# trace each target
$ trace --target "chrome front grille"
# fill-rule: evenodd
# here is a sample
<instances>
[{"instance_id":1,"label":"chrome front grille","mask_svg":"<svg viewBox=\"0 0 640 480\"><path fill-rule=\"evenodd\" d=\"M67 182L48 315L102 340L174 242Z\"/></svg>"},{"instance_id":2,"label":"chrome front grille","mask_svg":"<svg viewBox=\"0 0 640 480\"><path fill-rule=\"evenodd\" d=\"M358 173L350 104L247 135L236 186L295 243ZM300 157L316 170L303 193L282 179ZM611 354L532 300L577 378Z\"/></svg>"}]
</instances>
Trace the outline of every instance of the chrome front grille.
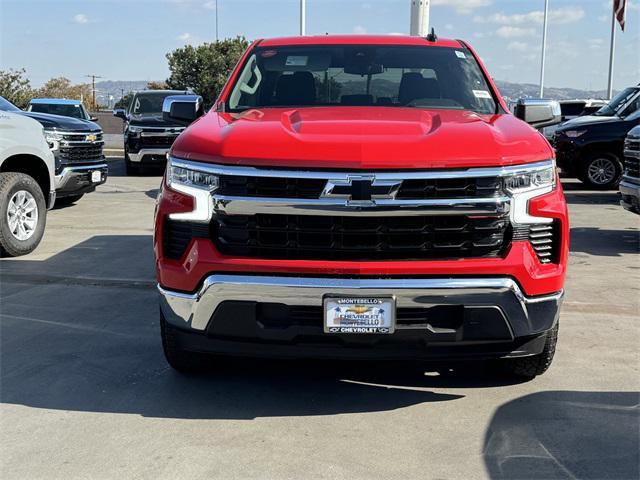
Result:
<instances>
[{"instance_id":1,"label":"chrome front grille","mask_svg":"<svg viewBox=\"0 0 640 480\"><path fill-rule=\"evenodd\" d=\"M75 164L90 163L104 160L103 149L104 144L102 131L97 132L93 131L75 132L61 132L62 138L58 143L56 152L58 160L61 164Z\"/></svg>"},{"instance_id":2,"label":"chrome front grille","mask_svg":"<svg viewBox=\"0 0 640 480\"><path fill-rule=\"evenodd\" d=\"M640 178L640 138L627 138L624 145L624 166L625 168L624 175L629 177Z\"/></svg>"},{"instance_id":3,"label":"chrome front grille","mask_svg":"<svg viewBox=\"0 0 640 480\"><path fill-rule=\"evenodd\" d=\"M549 168L551 161L508 167L414 171L341 171L295 170L206 164L171 158L171 168L195 169L218 177L218 184L212 192L179 184L175 188L195 197L195 210L171 214L169 219L186 224L197 223L210 227L195 234L191 226L175 238L164 238L166 248L175 259L185 252L192 236L209 237L220 254L236 257L273 259L365 261L378 260L425 260L500 257L506 254L512 241L529 241L543 264L554 260L554 253L547 254L546 228L553 220L530 217L522 212L523 205L512 207L513 197L505 188L506 180L530 172ZM166 229L168 237L177 229ZM520 218L519 223L513 223L512 218Z\"/></svg>"}]
</instances>

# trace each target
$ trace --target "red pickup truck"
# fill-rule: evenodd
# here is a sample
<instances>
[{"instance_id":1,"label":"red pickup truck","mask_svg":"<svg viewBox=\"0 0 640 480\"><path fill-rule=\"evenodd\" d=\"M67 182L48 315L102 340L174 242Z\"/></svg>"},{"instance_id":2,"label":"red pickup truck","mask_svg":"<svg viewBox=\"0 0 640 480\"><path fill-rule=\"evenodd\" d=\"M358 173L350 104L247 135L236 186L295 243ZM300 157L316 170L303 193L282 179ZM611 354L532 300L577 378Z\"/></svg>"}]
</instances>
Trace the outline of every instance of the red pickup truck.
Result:
<instances>
[{"instance_id":1,"label":"red pickup truck","mask_svg":"<svg viewBox=\"0 0 640 480\"><path fill-rule=\"evenodd\" d=\"M254 42L243 55L212 109L203 116L201 97L168 97L162 109L166 117L192 124L173 143L157 203L154 244L160 296L162 342L169 365L182 371L199 367L207 353L295 358L324 357L339 359L495 359L509 374L530 377L543 373L551 363L555 349L568 253L568 217L551 146L537 130L510 113L475 51L463 41L401 36L321 36L268 39ZM538 128L560 120L559 106L546 100L519 103L515 114Z\"/></svg>"}]
</instances>

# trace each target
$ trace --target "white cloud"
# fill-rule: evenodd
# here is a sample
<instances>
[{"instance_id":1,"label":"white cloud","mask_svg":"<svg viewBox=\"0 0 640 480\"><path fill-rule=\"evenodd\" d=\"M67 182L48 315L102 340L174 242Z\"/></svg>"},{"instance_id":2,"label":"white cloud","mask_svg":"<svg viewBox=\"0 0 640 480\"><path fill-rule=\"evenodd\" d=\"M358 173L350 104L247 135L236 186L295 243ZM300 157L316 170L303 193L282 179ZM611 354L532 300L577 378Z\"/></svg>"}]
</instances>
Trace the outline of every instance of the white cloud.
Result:
<instances>
[{"instance_id":1,"label":"white cloud","mask_svg":"<svg viewBox=\"0 0 640 480\"><path fill-rule=\"evenodd\" d=\"M524 52L528 50L529 49L529 45L527 43L518 41L512 41L514 42L510 42L507 46L507 49L511 51Z\"/></svg>"},{"instance_id":2,"label":"white cloud","mask_svg":"<svg viewBox=\"0 0 640 480\"><path fill-rule=\"evenodd\" d=\"M353 27L353 33L358 34L366 34L367 32L366 28L361 25L357 25Z\"/></svg>"},{"instance_id":3,"label":"white cloud","mask_svg":"<svg viewBox=\"0 0 640 480\"><path fill-rule=\"evenodd\" d=\"M78 24L86 24L90 21L89 20L86 14L78 13L80 14L76 14L73 18L73 21Z\"/></svg>"},{"instance_id":4,"label":"white cloud","mask_svg":"<svg viewBox=\"0 0 640 480\"><path fill-rule=\"evenodd\" d=\"M216 10L217 7L216 2L215 0L211 0L209 1L208 1L203 4L203 8L210 10Z\"/></svg>"},{"instance_id":5,"label":"white cloud","mask_svg":"<svg viewBox=\"0 0 640 480\"><path fill-rule=\"evenodd\" d=\"M497 29L496 32L497 35L503 38L515 38L522 37L531 36L535 35L536 30L532 28L525 28L509 26L505 25Z\"/></svg>"},{"instance_id":6,"label":"white cloud","mask_svg":"<svg viewBox=\"0 0 640 480\"><path fill-rule=\"evenodd\" d=\"M474 17L474 22L479 23L492 23L506 25L519 25L535 23L542 24L544 19L544 12L540 10L519 14L514 14L508 15L501 12L485 16L478 16ZM549 10L548 19L549 23L562 24L574 23L585 17L585 11L580 7L561 7L561 8Z\"/></svg>"},{"instance_id":7,"label":"white cloud","mask_svg":"<svg viewBox=\"0 0 640 480\"><path fill-rule=\"evenodd\" d=\"M433 6L446 6L454 8L458 13L463 14L468 14L472 13L475 9L491 5L494 2L491 0L433 0L432 3Z\"/></svg>"},{"instance_id":8,"label":"white cloud","mask_svg":"<svg viewBox=\"0 0 640 480\"><path fill-rule=\"evenodd\" d=\"M450 31L454 29L454 26L452 24L448 23L445 25L445 29Z\"/></svg>"},{"instance_id":9,"label":"white cloud","mask_svg":"<svg viewBox=\"0 0 640 480\"><path fill-rule=\"evenodd\" d=\"M186 43L190 43L193 39L193 37L190 33L186 32L177 37L177 39Z\"/></svg>"},{"instance_id":10,"label":"white cloud","mask_svg":"<svg viewBox=\"0 0 640 480\"><path fill-rule=\"evenodd\" d=\"M588 47L593 50L597 50L603 47L604 43L604 39L600 38L594 38L588 40Z\"/></svg>"}]
</instances>

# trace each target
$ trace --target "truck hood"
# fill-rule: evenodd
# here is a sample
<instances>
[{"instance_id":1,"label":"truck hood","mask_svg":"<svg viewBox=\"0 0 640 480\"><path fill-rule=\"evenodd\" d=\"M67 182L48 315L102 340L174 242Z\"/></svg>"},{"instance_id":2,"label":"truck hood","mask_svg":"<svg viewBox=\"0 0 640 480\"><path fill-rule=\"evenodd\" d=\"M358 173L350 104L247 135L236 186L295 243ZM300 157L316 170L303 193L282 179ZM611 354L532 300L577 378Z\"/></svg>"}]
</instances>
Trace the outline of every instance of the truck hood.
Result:
<instances>
[{"instance_id":1,"label":"truck hood","mask_svg":"<svg viewBox=\"0 0 640 480\"><path fill-rule=\"evenodd\" d=\"M170 122L166 122L163 118L163 113L149 113L143 114L131 115L129 119L129 124L136 126L161 127L175 127L180 125Z\"/></svg>"},{"instance_id":2,"label":"truck hood","mask_svg":"<svg viewBox=\"0 0 640 480\"><path fill-rule=\"evenodd\" d=\"M564 129L580 126L584 126L592 124L612 122L616 122L622 120L617 116L584 115L569 120L563 123L560 128Z\"/></svg>"},{"instance_id":3,"label":"truck hood","mask_svg":"<svg viewBox=\"0 0 640 480\"><path fill-rule=\"evenodd\" d=\"M191 125L173 144L172 155L181 158L213 163L288 167L370 169L386 169L453 168L508 165L531 162L553 158L553 150L541 134L510 114L482 115L463 110L429 110L399 107L314 107L294 109L271 108L249 110L239 114L212 111Z\"/></svg>"},{"instance_id":4,"label":"truck hood","mask_svg":"<svg viewBox=\"0 0 640 480\"><path fill-rule=\"evenodd\" d=\"M27 116L41 123L45 129L53 129L69 131L85 131L100 132L102 128L97 124L91 121L58 115L34 112L21 112L22 115Z\"/></svg>"}]
</instances>

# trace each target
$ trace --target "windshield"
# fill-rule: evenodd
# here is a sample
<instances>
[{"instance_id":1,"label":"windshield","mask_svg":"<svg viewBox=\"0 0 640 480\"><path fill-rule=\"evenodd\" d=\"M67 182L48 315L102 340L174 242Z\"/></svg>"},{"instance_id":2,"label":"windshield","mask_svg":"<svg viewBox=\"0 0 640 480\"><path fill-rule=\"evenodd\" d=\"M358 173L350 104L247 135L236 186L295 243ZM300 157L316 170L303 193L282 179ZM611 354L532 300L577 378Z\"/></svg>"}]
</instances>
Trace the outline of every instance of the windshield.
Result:
<instances>
[{"instance_id":1,"label":"windshield","mask_svg":"<svg viewBox=\"0 0 640 480\"><path fill-rule=\"evenodd\" d=\"M351 46L296 46L272 48L257 48L245 63L230 95L227 106L230 111L241 111L249 108L307 106L366 106L405 107L470 110L481 113L495 113L497 107L493 95L479 66L469 50L464 48L355 45Z\"/></svg>"},{"instance_id":2,"label":"windshield","mask_svg":"<svg viewBox=\"0 0 640 480\"><path fill-rule=\"evenodd\" d=\"M626 103L631 100L633 96L637 94L639 90L636 88L631 87L625 89L612 98L611 101L594 113L594 115L603 116L613 116L619 113L620 109L623 108ZM628 110L631 112L636 110L632 108Z\"/></svg>"},{"instance_id":3,"label":"windshield","mask_svg":"<svg viewBox=\"0 0 640 480\"><path fill-rule=\"evenodd\" d=\"M136 94L130 107L130 113L135 114L140 114L161 113L164 100L167 96L174 95L176 93L143 93L141 94Z\"/></svg>"},{"instance_id":4,"label":"windshield","mask_svg":"<svg viewBox=\"0 0 640 480\"><path fill-rule=\"evenodd\" d=\"M1 96L0 99L0 111L12 112L16 111L20 111L21 110Z\"/></svg>"},{"instance_id":5,"label":"windshield","mask_svg":"<svg viewBox=\"0 0 640 480\"><path fill-rule=\"evenodd\" d=\"M29 105L29 111L41 113L53 114L58 115L82 119L87 119L80 104L49 104L35 103Z\"/></svg>"}]
</instances>

